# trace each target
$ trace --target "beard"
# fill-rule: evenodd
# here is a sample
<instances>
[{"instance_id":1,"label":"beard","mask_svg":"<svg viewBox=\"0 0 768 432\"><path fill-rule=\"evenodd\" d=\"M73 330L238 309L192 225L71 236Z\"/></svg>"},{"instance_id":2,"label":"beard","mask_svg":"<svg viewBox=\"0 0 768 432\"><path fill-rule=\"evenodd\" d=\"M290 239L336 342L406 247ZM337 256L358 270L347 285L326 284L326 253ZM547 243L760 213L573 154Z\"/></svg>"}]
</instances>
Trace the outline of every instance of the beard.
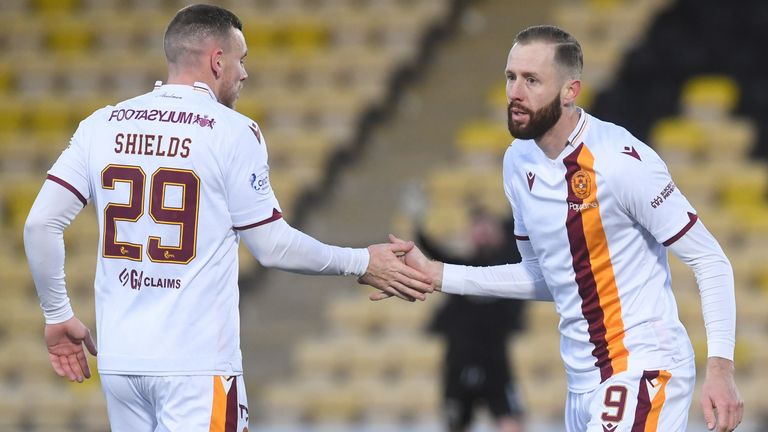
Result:
<instances>
[{"instance_id":1,"label":"beard","mask_svg":"<svg viewBox=\"0 0 768 432\"><path fill-rule=\"evenodd\" d=\"M511 135L516 138L523 139L538 139L551 129L555 125L562 115L562 107L559 93L551 103L534 112L519 105L513 105L512 101L508 105L508 128ZM512 108L523 111L528 115L528 122L526 126L513 121Z\"/></svg>"}]
</instances>

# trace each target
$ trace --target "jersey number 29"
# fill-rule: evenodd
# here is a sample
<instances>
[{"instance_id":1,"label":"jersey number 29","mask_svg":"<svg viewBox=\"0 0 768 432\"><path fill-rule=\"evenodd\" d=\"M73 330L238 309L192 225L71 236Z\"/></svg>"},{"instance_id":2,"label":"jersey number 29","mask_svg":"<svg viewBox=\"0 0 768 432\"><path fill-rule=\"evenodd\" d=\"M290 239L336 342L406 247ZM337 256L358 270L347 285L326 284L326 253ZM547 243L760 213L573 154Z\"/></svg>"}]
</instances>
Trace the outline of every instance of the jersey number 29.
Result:
<instances>
[{"instance_id":1,"label":"jersey number 29","mask_svg":"<svg viewBox=\"0 0 768 432\"><path fill-rule=\"evenodd\" d=\"M188 263L196 256L197 225L199 202L200 180L192 170L160 167L153 173L149 185L150 189L149 200L149 214L156 224L178 225L180 232L178 246L164 246L160 237L149 235L146 244L148 258L154 262L184 264ZM109 258L127 259L135 261L142 261L144 245L117 240L117 221L136 222L144 214L146 177L140 166L109 165L101 172L102 188L113 190L118 182L128 183L130 187L130 195L127 204L109 202L104 209L104 225L103 256ZM167 186L181 187L181 205L177 207L166 206L165 199Z\"/></svg>"}]
</instances>

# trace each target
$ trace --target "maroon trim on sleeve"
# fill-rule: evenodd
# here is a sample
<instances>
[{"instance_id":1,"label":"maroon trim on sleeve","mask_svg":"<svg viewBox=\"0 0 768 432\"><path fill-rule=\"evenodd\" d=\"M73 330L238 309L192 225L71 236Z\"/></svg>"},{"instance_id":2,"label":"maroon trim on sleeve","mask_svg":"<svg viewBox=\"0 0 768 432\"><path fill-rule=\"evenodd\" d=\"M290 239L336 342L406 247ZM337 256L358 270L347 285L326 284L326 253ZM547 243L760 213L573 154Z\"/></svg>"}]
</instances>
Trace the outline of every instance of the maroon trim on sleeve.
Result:
<instances>
[{"instance_id":1,"label":"maroon trim on sleeve","mask_svg":"<svg viewBox=\"0 0 768 432\"><path fill-rule=\"evenodd\" d=\"M48 174L46 178L62 186L67 189L71 192L80 200L84 207L87 205L87 201L83 195L74 187L70 184L64 180L55 176Z\"/></svg>"},{"instance_id":2,"label":"maroon trim on sleeve","mask_svg":"<svg viewBox=\"0 0 768 432\"><path fill-rule=\"evenodd\" d=\"M688 224L679 232L675 235L663 243L664 246L668 247L674 243L687 233L698 220L698 215L688 212L689 220Z\"/></svg>"},{"instance_id":3,"label":"maroon trim on sleeve","mask_svg":"<svg viewBox=\"0 0 768 432\"><path fill-rule=\"evenodd\" d=\"M263 225L274 221L282 218L282 213L277 210L273 208L273 215L268 218L258 222L244 226L240 227L234 227L234 229L239 230L245 230Z\"/></svg>"},{"instance_id":4,"label":"maroon trim on sleeve","mask_svg":"<svg viewBox=\"0 0 768 432\"><path fill-rule=\"evenodd\" d=\"M527 236L514 235L514 237L516 240L523 241L530 241L530 238Z\"/></svg>"}]
</instances>

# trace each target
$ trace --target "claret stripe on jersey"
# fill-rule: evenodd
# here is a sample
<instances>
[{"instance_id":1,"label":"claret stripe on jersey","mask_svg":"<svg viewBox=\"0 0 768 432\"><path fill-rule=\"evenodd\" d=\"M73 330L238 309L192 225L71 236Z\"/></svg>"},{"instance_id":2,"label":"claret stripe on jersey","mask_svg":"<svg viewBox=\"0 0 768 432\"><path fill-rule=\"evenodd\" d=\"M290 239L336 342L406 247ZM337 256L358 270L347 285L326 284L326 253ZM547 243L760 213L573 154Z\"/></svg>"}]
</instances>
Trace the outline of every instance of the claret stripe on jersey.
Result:
<instances>
[{"instance_id":1,"label":"claret stripe on jersey","mask_svg":"<svg viewBox=\"0 0 768 432\"><path fill-rule=\"evenodd\" d=\"M621 306L612 263L596 197L597 187L594 169L594 157L587 147L582 143L563 161L566 167L566 181L568 189L568 213L566 224L576 281L582 302L582 313L587 321L590 341L595 347L591 353L597 358L595 364L600 370L602 382L614 375L627 369L627 360L628 352L624 344L624 328Z\"/></svg>"}]
</instances>

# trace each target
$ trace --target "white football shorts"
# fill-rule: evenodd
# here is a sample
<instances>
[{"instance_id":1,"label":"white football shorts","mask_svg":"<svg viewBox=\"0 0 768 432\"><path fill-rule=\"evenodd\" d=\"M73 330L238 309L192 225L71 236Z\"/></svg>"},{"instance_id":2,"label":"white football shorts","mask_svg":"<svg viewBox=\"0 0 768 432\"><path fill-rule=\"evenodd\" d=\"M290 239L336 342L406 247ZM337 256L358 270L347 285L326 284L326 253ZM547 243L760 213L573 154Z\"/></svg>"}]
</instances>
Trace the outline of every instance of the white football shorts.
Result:
<instances>
[{"instance_id":1,"label":"white football shorts","mask_svg":"<svg viewBox=\"0 0 768 432\"><path fill-rule=\"evenodd\" d=\"M113 432L248 432L248 407L245 387L242 376L142 376L120 375L100 375L103 390L106 398L109 421Z\"/></svg>"},{"instance_id":2,"label":"white football shorts","mask_svg":"<svg viewBox=\"0 0 768 432\"><path fill-rule=\"evenodd\" d=\"M685 432L695 381L695 366L693 360L667 370L658 370L626 371L611 377L594 390L586 393L568 393L565 410L566 432Z\"/></svg>"}]
</instances>

